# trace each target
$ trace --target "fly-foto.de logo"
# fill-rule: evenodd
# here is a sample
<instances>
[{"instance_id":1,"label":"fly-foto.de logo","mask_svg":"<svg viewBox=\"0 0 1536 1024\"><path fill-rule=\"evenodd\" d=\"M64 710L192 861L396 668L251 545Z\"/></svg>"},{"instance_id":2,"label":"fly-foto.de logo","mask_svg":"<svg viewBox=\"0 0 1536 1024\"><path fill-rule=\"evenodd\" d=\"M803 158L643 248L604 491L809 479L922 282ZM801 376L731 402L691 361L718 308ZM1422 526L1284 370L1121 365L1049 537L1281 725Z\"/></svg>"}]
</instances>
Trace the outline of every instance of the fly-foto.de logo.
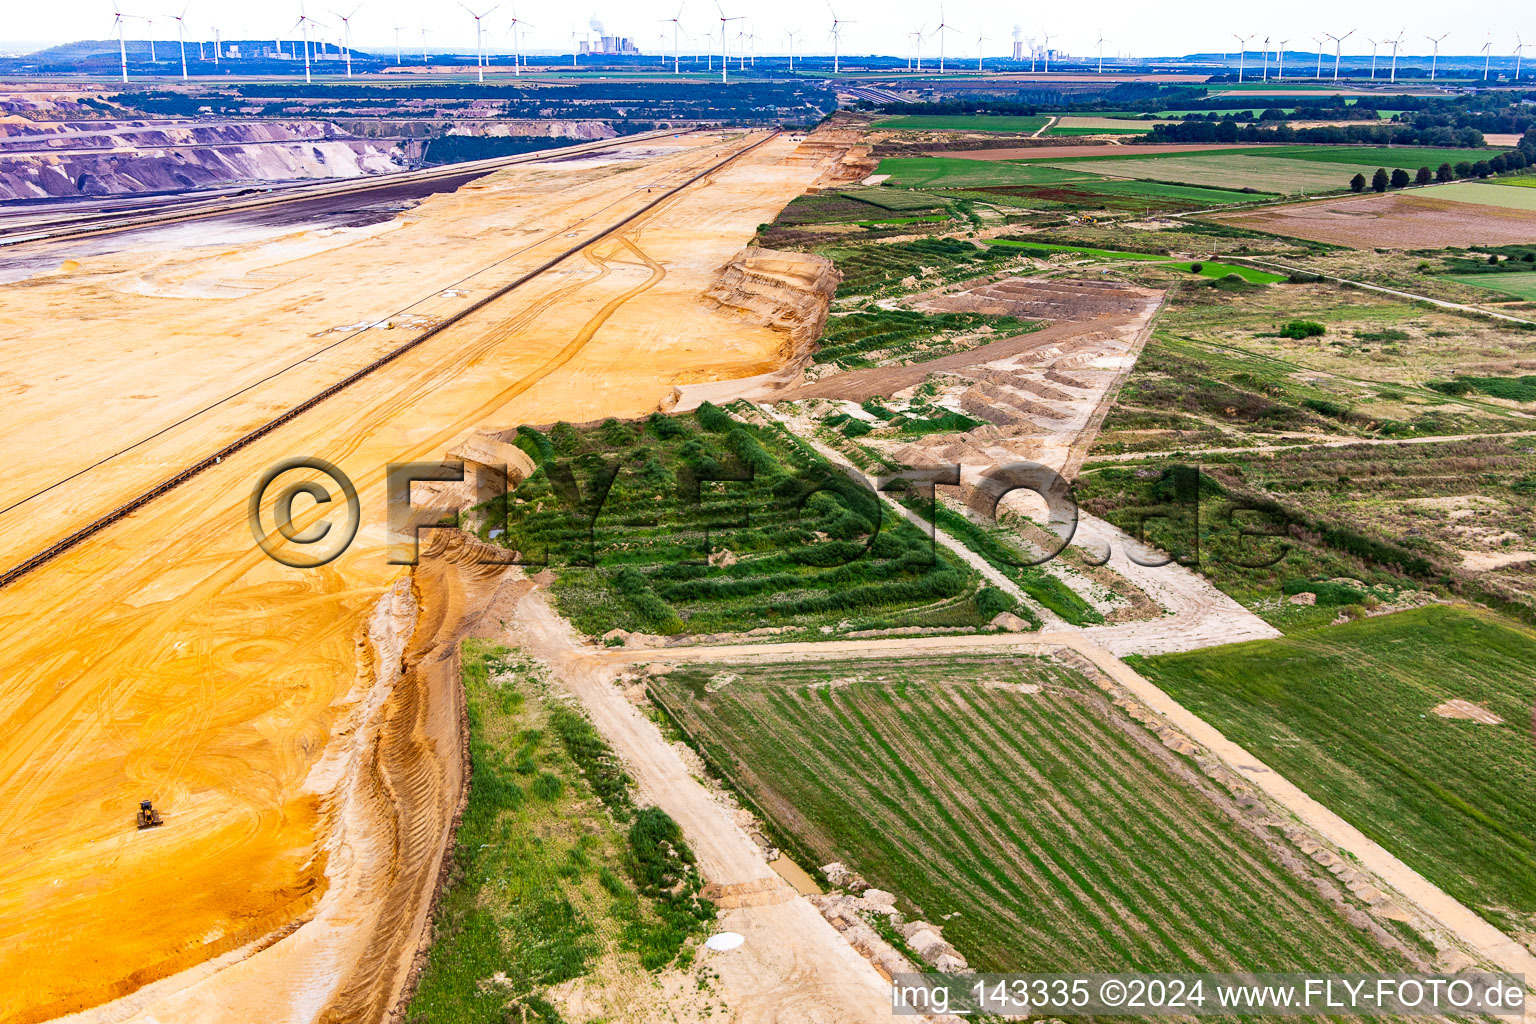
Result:
<instances>
[{"instance_id":1,"label":"fly-foto.de logo","mask_svg":"<svg viewBox=\"0 0 1536 1024\"><path fill-rule=\"evenodd\" d=\"M421 530L463 527L471 509L477 529L506 550L481 556L481 563L544 567L610 565L637 544L689 544L696 564L709 566L724 536L754 528L756 474L751 465L703 470L683 465L665 479L627 479L626 492L652 490L678 511L671 521L626 510L614 523L625 528L626 540L604 543L598 536L621 478L638 470L619 461L554 459L536 467L543 484L537 503L519 502L505 465L454 460L389 464L384 469L385 539L388 565L415 565L419 557ZM929 537L928 564L934 563L934 511L939 487L961 488L969 508L992 520L1005 500L1024 498L1037 510L1043 539L1003 558L1016 567L1039 566L1060 556L1077 534L1079 511L1070 483L1049 467L1027 461L981 468L956 464L911 467L875 477L828 467L805 468L774 484L772 497L781 511L810 521L808 510L816 500L840 502L861 526L850 539L781 533L783 543L798 545L798 561L824 569L879 555L878 539L890 520L886 505L917 523ZM354 480L333 463L311 456L287 458L267 469L256 481L248 501L248 521L257 544L270 558L293 568L314 568L331 563L352 545L362 524L363 506ZM1199 563L1200 469L1181 465L1170 470L1171 498L1161 505L1125 509L1117 518L1128 527L1125 555L1142 566ZM1258 506L1226 509L1241 543L1221 553L1223 564L1255 570L1276 564L1289 550L1281 532ZM514 526L522 504L535 505L547 521L552 513L561 543L550 543L551 529L519 532ZM1081 552L1090 564L1105 564L1112 552L1104 545ZM1154 549L1147 534L1156 524L1163 546L1176 554ZM1171 528L1178 543L1166 543Z\"/></svg>"}]
</instances>

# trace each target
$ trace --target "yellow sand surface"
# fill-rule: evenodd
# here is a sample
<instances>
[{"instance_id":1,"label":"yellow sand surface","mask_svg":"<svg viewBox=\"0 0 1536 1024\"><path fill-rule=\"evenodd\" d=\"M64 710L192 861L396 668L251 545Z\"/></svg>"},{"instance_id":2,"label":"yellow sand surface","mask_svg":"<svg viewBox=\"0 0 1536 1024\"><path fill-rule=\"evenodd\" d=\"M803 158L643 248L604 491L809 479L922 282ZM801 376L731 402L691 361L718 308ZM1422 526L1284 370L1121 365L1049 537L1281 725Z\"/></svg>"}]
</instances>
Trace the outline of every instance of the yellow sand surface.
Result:
<instances>
[{"instance_id":1,"label":"yellow sand surface","mask_svg":"<svg viewBox=\"0 0 1536 1024\"><path fill-rule=\"evenodd\" d=\"M471 429L650 412L679 380L720 380L770 371L784 359L785 335L701 301L722 266L821 169L778 136L605 238L0 592L0 1022L46 1019L137 993L95 1015L98 1019L307 1020L374 1015L401 983L396 953L415 943L431 873L402 893L400 851L434 849L411 833L444 828L457 794L440 764L382 764L372 745L392 730L419 740L395 758L451 761L430 708L395 708L388 689L435 614L432 595L399 590L402 570L384 559L385 464L437 458ZM656 200L659 194L765 135L687 136L606 160L520 165L422 203L388 225L220 242L218 223L180 230L175 246L151 235L125 237L124 249L0 287L0 433L9 464L0 484L0 568L9 567L506 282ZM357 482L363 527L346 554L322 569L286 569L258 551L245 517L248 494L265 467L295 454L325 457ZM164 811L164 827L137 833L132 814L143 797ZM407 816L417 773L433 795ZM379 933L398 949L380 955Z\"/></svg>"}]
</instances>

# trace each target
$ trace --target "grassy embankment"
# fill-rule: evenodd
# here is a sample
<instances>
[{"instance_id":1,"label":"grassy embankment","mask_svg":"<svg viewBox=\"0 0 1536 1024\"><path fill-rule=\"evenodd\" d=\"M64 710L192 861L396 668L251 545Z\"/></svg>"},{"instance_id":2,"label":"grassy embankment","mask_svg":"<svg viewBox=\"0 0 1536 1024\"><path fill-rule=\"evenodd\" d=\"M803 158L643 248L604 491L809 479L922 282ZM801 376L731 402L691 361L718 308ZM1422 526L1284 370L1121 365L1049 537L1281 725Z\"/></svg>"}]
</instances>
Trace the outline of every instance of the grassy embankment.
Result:
<instances>
[{"instance_id":1,"label":"grassy embankment","mask_svg":"<svg viewBox=\"0 0 1536 1024\"><path fill-rule=\"evenodd\" d=\"M702 883L680 829L662 810L635 806L632 781L583 715L549 693L538 669L505 648L473 640L464 645L462 659L472 773L468 803L457 833L448 882L436 912L428 961L405 1017L410 1024L452 1024L522 1020L554 1024L562 1018L546 994L552 986L589 974L601 962L609 972L640 974L689 964L690 942L714 917L713 905L697 896Z\"/></svg>"}]
</instances>

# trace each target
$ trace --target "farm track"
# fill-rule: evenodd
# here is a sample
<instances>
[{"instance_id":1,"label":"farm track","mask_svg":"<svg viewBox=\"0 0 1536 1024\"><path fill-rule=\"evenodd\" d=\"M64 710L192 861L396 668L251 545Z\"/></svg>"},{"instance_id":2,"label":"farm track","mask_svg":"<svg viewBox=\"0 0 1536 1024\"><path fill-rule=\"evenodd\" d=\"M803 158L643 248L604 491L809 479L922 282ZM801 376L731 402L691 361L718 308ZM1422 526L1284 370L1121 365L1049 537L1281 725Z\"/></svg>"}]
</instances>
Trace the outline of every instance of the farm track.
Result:
<instances>
[{"instance_id":1,"label":"farm track","mask_svg":"<svg viewBox=\"0 0 1536 1024\"><path fill-rule=\"evenodd\" d=\"M1 589L195 476L215 465L286 423L400 358L406 353L565 262L568 258L614 235L691 186L777 137L772 133L665 191L655 200L550 259L424 331L332 385L293 406L221 448L186 467L0 574ZM665 270L647 260L659 274L652 283L665 276ZM644 259L631 242L625 246Z\"/></svg>"},{"instance_id":2,"label":"farm track","mask_svg":"<svg viewBox=\"0 0 1536 1024\"><path fill-rule=\"evenodd\" d=\"M1290 275L1294 274L1315 275L1329 282L1429 304L1440 308L1483 316L1519 324L1536 326L1536 321L1472 305L1462 304L1356 280L1302 270L1271 261L1248 257L1222 256L1227 262L1252 264L1261 268Z\"/></svg>"},{"instance_id":3,"label":"farm track","mask_svg":"<svg viewBox=\"0 0 1536 1024\"><path fill-rule=\"evenodd\" d=\"M537 589L499 615L505 627L498 637L549 663L635 778L641 800L661 807L678 822L695 853L704 878L718 889L774 895L722 908L718 927L743 933L747 943L728 957L711 957L706 963L719 976L716 982L737 1020L750 1024L800 1020L837 1024L875 1024L890 1017L889 986L804 897L797 895L769 865L762 852L735 821L731 807L703 785L654 722L626 698L614 680L621 663L597 655L578 638Z\"/></svg>"},{"instance_id":4,"label":"farm track","mask_svg":"<svg viewBox=\"0 0 1536 1024\"><path fill-rule=\"evenodd\" d=\"M1029 636L999 634L956 637L907 637L877 640L745 644L595 652L593 656L616 664L772 662L854 659L876 656L911 657L926 653L1028 652L1045 654L1062 648L1075 652L1190 739L1206 748L1230 769L1298 819L1312 831L1356 860L1358 864L1457 938L1480 959L1500 970L1536 979L1536 956L1275 771L1109 652L1076 632L1052 632Z\"/></svg>"}]
</instances>

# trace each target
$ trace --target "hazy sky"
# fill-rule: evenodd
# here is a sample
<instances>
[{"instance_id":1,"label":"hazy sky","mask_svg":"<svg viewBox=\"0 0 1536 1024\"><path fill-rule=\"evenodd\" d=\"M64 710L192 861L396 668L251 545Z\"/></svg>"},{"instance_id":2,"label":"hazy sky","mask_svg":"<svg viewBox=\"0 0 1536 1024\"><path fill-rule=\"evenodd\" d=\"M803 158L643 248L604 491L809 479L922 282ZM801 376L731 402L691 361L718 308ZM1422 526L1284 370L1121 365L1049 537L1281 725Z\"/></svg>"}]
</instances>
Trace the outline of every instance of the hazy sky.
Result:
<instances>
[{"instance_id":1,"label":"hazy sky","mask_svg":"<svg viewBox=\"0 0 1536 1024\"><path fill-rule=\"evenodd\" d=\"M1237 49L1232 33L1255 34L1248 48L1257 52L1264 36L1292 39L1287 49L1312 49L1311 35L1358 30L1345 44L1345 53L1370 53L1369 36L1384 38L1405 29L1403 53L1429 53L1426 35L1452 34L1441 45L1441 53L1480 53L1490 33L1495 57L1513 53L1517 32L1536 44L1536 5L1527 1L1475 4L1470 10L1427 0L1399 0L1386 4L1342 4L1332 0L1295 0L1282 4L1235 5L1225 0L1179 0L1162 4L1113 0L1097 4L1005 4L980 0L948 0L942 18L956 30L945 34L945 53L975 58L978 34L986 34L985 53L1006 53L1016 24L1026 38L1051 33L1051 45L1081 56L1096 52L1095 42L1102 31L1105 54L1148 56ZM524 33L525 49L570 52L572 30L585 34L600 24L606 32L631 36L645 52L671 51L671 25L661 22L677 13L680 0L520 0L502 3L485 21L488 50L510 51L509 23L514 11L533 25ZM473 47L474 20L451 0L364 0L352 20L354 45L382 51L393 49L396 25L407 48L420 49L420 25L427 25L431 44L446 49ZM922 24L930 34L940 19L940 5L922 0L834 0L838 16L850 21L843 31L843 52L907 55L912 47L911 32ZM112 0L52 0L46 4L10 0L0 26L0 41L38 45L78 38L106 38L112 27ZM831 16L826 0L722 0L726 14L748 15L751 22L733 22L727 32L732 39L745 23L757 35L758 53L784 53L787 28L802 31L795 48L808 53L829 53ZM253 3L248 0L192 0L186 13L188 37L209 36L215 23L224 38L296 38L299 0ZM684 0L681 29L696 38L683 52L701 49L705 30L720 38L715 0ZM169 18L185 0L119 0L124 12L156 16L156 38L175 38L175 22ZM326 23L324 35L339 36L340 21L333 11L349 12L358 0L304 0L310 14ZM938 55L939 40L931 35L923 43L924 55ZM134 22L129 37L146 35L143 22ZM477 12L493 5L496 0L472 0Z\"/></svg>"}]
</instances>

